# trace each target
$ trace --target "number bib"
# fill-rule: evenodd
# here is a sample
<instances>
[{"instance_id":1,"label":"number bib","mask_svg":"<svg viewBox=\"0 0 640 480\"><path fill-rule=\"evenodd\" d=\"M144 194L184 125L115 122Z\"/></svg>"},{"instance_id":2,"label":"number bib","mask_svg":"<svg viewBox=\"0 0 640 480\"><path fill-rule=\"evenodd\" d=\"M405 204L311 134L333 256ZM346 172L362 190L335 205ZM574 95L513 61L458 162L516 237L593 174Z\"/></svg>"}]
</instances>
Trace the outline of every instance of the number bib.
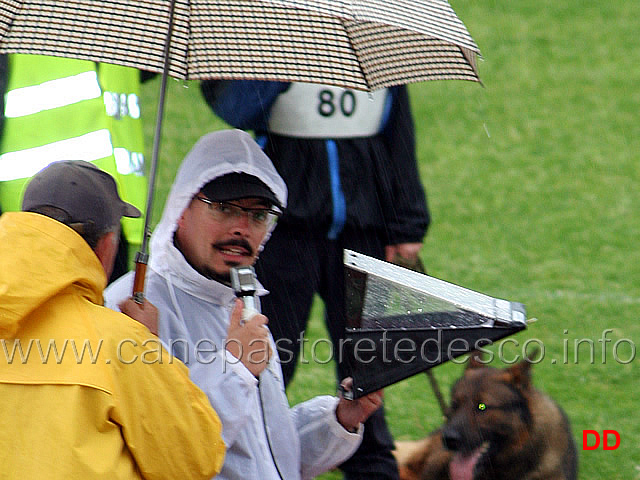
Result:
<instances>
[{"instance_id":1,"label":"number bib","mask_svg":"<svg viewBox=\"0 0 640 480\"><path fill-rule=\"evenodd\" d=\"M293 83L288 90L279 96L272 107L269 123L269 131L285 136L307 138L344 138L372 136L380 131L388 89L381 89L370 93L362 91L305 83Z\"/></svg>"}]
</instances>

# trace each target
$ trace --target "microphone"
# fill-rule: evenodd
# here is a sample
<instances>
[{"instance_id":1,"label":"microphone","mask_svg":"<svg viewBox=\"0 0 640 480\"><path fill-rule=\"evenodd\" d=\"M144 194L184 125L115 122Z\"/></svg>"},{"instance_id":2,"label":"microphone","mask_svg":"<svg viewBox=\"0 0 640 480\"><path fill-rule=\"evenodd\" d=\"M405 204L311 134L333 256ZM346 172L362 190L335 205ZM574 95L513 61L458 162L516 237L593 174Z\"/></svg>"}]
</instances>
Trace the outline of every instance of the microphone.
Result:
<instances>
[{"instance_id":1,"label":"microphone","mask_svg":"<svg viewBox=\"0 0 640 480\"><path fill-rule=\"evenodd\" d=\"M251 266L247 266L243 267L232 267L230 271L232 287L237 297L242 299L244 305L243 316L243 321L248 321L257 311L255 302L256 284L256 280L254 268Z\"/></svg>"}]
</instances>

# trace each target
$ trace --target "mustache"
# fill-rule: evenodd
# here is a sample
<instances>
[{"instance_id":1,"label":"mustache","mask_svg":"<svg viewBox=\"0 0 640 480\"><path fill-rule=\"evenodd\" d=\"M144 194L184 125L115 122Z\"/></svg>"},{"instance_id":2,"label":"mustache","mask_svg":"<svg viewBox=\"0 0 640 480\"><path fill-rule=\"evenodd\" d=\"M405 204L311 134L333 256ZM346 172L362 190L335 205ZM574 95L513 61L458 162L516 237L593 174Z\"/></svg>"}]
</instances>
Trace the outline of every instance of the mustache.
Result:
<instances>
[{"instance_id":1,"label":"mustache","mask_svg":"<svg viewBox=\"0 0 640 480\"><path fill-rule=\"evenodd\" d=\"M232 239L225 241L220 242L213 244L213 248L222 248L234 246L240 247L246 250L250 254L248 255L254 256L254 250L251 246L246 239L238 238L240 239Z\"/></svg>"}]
</instances>

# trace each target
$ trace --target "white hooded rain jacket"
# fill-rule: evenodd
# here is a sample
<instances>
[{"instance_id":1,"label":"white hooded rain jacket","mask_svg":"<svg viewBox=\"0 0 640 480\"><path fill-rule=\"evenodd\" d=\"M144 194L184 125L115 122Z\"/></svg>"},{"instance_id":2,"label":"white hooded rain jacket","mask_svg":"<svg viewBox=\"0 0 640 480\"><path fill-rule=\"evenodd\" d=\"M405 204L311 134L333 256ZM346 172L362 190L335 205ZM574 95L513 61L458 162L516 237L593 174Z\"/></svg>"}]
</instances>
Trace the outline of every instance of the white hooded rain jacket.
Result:
<instances>
[{"instance_id":1,"label":"white hooded rain jacket","mask_svg":"<svg viewBox=\"0 0 640 480\"><path fill-rule=\"evenodd\" d=\"M286 206L286 186L269 160L249 134L238 130L227 130L207 134L197 143L183 161L165 206L163 216L151 239L151 252L146 281L146 297L159 308L159 336L170 351L189 366L191 378L207 394L223 425L223 438L228 448L220 479L291 480L312 478L338 465L351 456L360 444L362 429L356 434L348 433L337 421L335 414L337 399L331 396L320 396L290 408L286 397L279 363L274 345L274 357L258 379L225 350L224 342L235 297L232 289L224 284L206 278L194 270L174 246L173 237L179 218L194 196L208 182L227 173L243 172L256 176L271 188L282 204ZM105 293L108 306L113 307L132 292L133 276L131 272L108 288Z\"/></svg>"}]
</instances>

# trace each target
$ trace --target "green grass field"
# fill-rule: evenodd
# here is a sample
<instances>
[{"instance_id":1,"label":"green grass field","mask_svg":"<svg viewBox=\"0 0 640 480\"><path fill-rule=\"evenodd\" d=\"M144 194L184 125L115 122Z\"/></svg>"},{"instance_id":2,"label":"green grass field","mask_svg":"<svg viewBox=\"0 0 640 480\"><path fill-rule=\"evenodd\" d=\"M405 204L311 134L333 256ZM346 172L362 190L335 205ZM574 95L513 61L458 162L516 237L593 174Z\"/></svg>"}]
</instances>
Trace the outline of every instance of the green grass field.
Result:
<instances>
[{"instance_id":1,"label":"green grass field","mask_svg":"<svg viewBox=\"0 0 640 480\"><path fill-rule=\"evenodd\" d=\"M511 338L522 344L529 340L544 345L545 358L534 368L535 385L552 395L569 414L580 456L580 479L640 479L640 424L639 361L640 253L636 243L640 238L638 153L640 149L640 45L637 41L640 2L627 0L513 1L455 2L451 3L484 53L479 72L485 86L455 81L411 85L422 177L434 219L421 255L431 275L493 296L525 303L531 322L527 330ZM158 220L175 168L199 135L224 126L207 109L196 84L170 80L154 219ZM439 425L443 418L425 375L418 375L386 389L385 400L390 425L396 439L418 439ZM336 390L332 364L302 364L289 391L291 403ZM616 429L621 435L621 446L615 451L582 451L582 430ZM150 159L158 86L157 78L144 86L143 110L147 119L147 142ZM448 364L432 370L445 392L462 371L462 366ZM326 336L322 322L322 306L318 302L307 334L311 341ZM508 360L522 351L512 345L504 349ZM599 342L604 333L611 342ZM322 478L340 478L335 472Z\"/></svg>"}]
</instances>

